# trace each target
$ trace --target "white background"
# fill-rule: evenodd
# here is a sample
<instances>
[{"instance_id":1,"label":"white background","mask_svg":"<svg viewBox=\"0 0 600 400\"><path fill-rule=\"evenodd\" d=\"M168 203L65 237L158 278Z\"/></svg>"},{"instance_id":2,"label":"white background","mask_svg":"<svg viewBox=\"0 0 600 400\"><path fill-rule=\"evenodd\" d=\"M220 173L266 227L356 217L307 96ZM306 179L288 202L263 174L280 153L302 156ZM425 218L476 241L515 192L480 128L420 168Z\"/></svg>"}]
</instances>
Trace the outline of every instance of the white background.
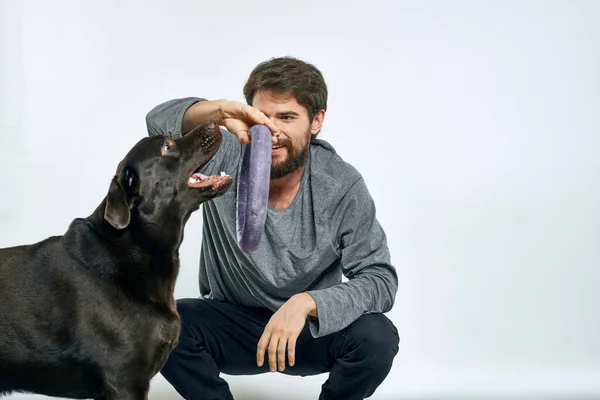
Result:
<instances>
[{"instance_id":1,"label":"white background","mask_svg":"<svg viewBox=\"0 0 600 400\"><path fill-rule=\"evenodd\" d=\"M377 205L378 217L386 231L400 281L396 305L388 315L401 331L401 346L391 373L372 399L480 396L584 396L600 397L600 35L600 1L339 1L126 1L1 1L0 12L0 189L0 247L34 242L65 231L72 218L89 215L103 198L118 162L132 145L146 134L144 116L154 105L172 98L188 96L242 100L242 87L252 67L273 56L294 55L319 66L330 88L329 109L321 135L363 174ZM227 377L237 399L316 399L325 375L305 379L269 374L252 377ZM197 212L188 223L181 253L182 267L175 297L197 297L197 269L201 232L201 215ZM180 398L160 375L152 382L151 399L176 400ZM16 395L8 399L38 398L31 395Z\"/></svg>"}]
</instances>

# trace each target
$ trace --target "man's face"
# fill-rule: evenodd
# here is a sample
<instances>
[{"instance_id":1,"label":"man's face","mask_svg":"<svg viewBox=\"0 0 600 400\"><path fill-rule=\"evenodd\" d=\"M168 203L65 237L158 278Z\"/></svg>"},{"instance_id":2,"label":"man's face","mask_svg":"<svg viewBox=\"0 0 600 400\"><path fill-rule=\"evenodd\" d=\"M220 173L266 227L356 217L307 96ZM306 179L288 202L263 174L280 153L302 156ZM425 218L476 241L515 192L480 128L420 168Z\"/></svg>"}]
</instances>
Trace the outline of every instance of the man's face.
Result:
<instances>
[{"instance_id":1,"label":"man's face","mask_svg":"<svg viewBox=\"0 0 600 400\"><path fill-rule=\"evenodd\" d=\"M307 159L312 135L318 133L321 124L309 120L308 112L305 107L298 103L295 96L264 91L257 91L253 98L252 106L257 108L270 118L281 132L277 145L273 145L272 152L272 158L271 179L277 179L285 176L303 166Z\"/></svg>"}]
</instances>

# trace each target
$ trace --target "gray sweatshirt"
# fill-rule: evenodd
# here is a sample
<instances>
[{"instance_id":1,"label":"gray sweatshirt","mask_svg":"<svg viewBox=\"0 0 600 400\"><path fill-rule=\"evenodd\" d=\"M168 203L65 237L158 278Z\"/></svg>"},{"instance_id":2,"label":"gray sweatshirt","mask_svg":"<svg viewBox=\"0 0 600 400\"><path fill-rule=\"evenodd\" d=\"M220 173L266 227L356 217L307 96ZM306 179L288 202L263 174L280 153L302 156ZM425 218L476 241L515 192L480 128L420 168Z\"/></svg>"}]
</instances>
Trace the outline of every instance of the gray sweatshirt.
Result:
<instances>
[{"instance_id":1,"label":"gray sweatshirt","mask_svg":"<svg viewBox=\"0 0 600 400\"><path fill-rule=\"evenodd\" d=\"M316 301L318 318L309 317L308 321L312 337L320 337L343 329L365 313L381 313L389 311L394 303L398 282L395 268L391 264L385 233L377 220L375 206L361 175L356 169L344 161L326 141L317 139L313 140L299 190L288 208L280 210L269 207L264 232L258 249L250 253L243 252L237 244L236 227L236 199L238 179L244 147L233 134L223 130L223 142L215 157L204 167L202 173L206 175L218 174L222 171L233 177L233 185L225 194L202 204L203 224L199 277L200 293L203 297L250 307L265 307L275 311L294 294L307 291ZM180 137L184 113L195 102L205 100L198 98L183 98L165 102L152 109L146 116L148 135L160 134L176 138ZM342 274L348 279L342 282Z\"/></svg>"}]
</instances>

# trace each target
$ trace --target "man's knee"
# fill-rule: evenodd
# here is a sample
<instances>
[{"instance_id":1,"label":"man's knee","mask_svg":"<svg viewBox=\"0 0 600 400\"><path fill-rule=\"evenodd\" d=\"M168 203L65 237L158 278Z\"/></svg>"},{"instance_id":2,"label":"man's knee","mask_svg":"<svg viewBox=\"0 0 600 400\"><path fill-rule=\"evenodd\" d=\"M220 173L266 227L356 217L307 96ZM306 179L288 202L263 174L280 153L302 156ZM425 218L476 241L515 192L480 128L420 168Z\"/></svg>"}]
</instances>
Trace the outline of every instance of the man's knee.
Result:
<instances>
[{"instance_id":1,"label":"man's knee","mask_svg":"<svg viewBox=\"0 0 600 400\"><path fill-rule=\"evenodd\" d=\"M192 349L200 349L212 352L219 348L219 338L217 332L222 329L223 319L223 309L226 305L215 301L196 298L177 299L176 304L181 323L180 335L179 338L182 345Z\"/></svg>"},{"instance_id":2,"label":"man's knee","mask_svg":"<svg viewBox=\"0 0 600 400\"><path fill-rule=\"evenodd\" d=\"M184 299L180 299L176 301L177 312L178 312L181 322L181 326L188 326L195 320L198 313L199 302L201 300L193 298L186 298Z\"/></svg>"},{"instance_id":3,"label":"man's knee","mask_svg":"<svg viewBox=\"0 0 600 400\"><path fill-rule=\"evenodd\" d=\"M348 329L348 350L356 357L363 359L370 359L376 361L391 361L396 355L399 349L399 337L397 329L391 321L384 314L366 314L357 319Z\"/></svg>"},{"instance_id":4,"label":"man's knee","mask_svg":"<svg viewBox=\"0 0 600 400\"><path fill-rule=\"evenodd\" d=\"M187 298L177 300L176 304L181 323L180 336L180 341L185 338L193 338L195 347L206 345L206 339L205 334L210 324L210 320L214 313L213 305L207 300L195 298ZM183 340L190 345L190 341Z\"/></svg>"},{"instance_id":5,"label":"man's knee","mask_svg":"<svg viewBox=\"0 0 600 400\"><path fill-rule=\"evenodd\" d=\"M168 380L173 379L172 375L180 368L179 363L200 351L202 347L201 337L197 334L198 317L199 309L203 306L198 303L199 299L190 298L177 300L176 304L181 323L178 340L176 345L172 350L168 358L166 363L161 372Z\"/></svg>"}]
</instances>

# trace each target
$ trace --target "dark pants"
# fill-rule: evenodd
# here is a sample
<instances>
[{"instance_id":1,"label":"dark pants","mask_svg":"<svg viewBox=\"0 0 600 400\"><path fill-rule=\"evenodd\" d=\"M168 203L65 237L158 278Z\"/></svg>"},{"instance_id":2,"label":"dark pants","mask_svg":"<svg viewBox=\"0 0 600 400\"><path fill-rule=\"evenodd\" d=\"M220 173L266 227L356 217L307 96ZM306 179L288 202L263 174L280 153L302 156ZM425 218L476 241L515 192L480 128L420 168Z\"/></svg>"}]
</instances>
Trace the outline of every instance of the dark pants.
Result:
<instances>
[{"instance_id":1,"label":"dark pants","mask_svg":"<svg viewBox=\"0 0 600 400\"><path fill-rule=\"evenodd\" d=\"M246 308L210 300L198 299L184 299L177 302L182 325L179 343L170 356L161 373L185 400L233 400L227 382L219 376L221 372L231 375L248 375L269 372L267 353L262 367L257 367L256 360L257 345L265 327L273 313L267 309ZM329 378L322 386L320 400L338 399L349 400L366 398L372 395L388 374L398 350L399 339L397 330L391 321L382 314L369 314L362 316L352 324L339 332L315 339L306 325L297 340L295 365L291 367L286 363L285 374L304 376L329 372Z\"/></svg>"}]
</instances>

